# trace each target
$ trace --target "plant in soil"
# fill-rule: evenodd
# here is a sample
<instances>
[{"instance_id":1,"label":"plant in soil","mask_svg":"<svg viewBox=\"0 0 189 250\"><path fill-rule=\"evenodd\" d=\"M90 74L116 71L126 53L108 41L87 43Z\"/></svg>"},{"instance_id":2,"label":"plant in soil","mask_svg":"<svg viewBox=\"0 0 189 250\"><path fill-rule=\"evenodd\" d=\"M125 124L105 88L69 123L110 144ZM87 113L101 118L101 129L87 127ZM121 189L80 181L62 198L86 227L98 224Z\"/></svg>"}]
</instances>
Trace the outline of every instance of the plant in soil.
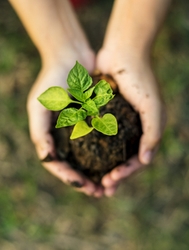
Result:
<instances>
[{"instance_id":1,"label":"plant in soil","mask_svg":"<svg viewBox=\"0 0 189 250\"><path fill-rule=\"evenodd\" d=\"M100 183L103 176L118 165L127 161L132 156L138 153L138 148L139 142L142 132L139 116L120 94L118 90L115 82L110 76L106 75L98 74L91 77L82 65L77 62L68 75L67 81L69 88L66 90L58 86L52 87L48 89L37 98L47 109L54 111L59 111L58 119L55 120L54 125L51 132L54 138L58 160L65 160L69 162L73 168L79 171L96 183Z\"/></svg>"},{"instance_id":2,"label":"plant in soil","mask_svg":"<svg viewBox=\"0 0 189 250\"><path fill-rule=\"evenodd\" d=\"M38 100L48 109L52 111L58 111L62 110L59 115L57 121L56 128L66 127L75 125L72 133L69 139L75 139L88 134L94 129L104 134L109 136L116 135L118 130L117 121L114 115L108 113L101 117L98 115L100 114L99 109L103 106L107 104L114 96L113 91L109 83L104 80L100 80L95 86L91 87L92 83L93 83L92 79L85 68L80 64L77 61L75 65L70 71L67 79L68 87L69 85L68 91L75 99L71 99L66 90L63 88L57 86L49 88L43 93L39 96ZM87 117L91 117L91 126L88 125L86 121L84 121ZM75 104L79 105L78 109Z\"/></svg>"}]
</instances>

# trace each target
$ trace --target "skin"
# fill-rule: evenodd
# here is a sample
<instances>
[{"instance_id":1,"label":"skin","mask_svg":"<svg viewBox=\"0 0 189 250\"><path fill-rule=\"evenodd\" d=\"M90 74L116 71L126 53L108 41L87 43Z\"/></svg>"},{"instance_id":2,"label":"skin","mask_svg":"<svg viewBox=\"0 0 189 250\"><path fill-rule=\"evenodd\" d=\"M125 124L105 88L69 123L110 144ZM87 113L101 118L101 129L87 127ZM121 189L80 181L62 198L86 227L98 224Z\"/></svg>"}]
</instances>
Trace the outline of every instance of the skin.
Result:
<instances>
[{"instance_id":1,"label":"skin","mask_svg":"<svg viewBox=\"0 0 189 250\"><path fill-rule=\"evenodd\" d=\"M54 160L50 162L42 162L42 165L50 172L65 183L80 187L75 187L76 190L97 197L101 197L102 195L111 196L114 194L120 182L134 173L142 169L151 162L157 150L162 135L165 122L165 113L158 87L157 81L153 72L150 58L153 42L169 7L170 0L159 0L155 1L147 0L115 0L102 48L96 56L91 48L70 4L68 0L9 0L15 10L18 14L27 31L38 50L42 61L42 68L29 94L27 106L31 139L35 145L39 159L43 159L49 154ZM51 127L53 116L51 112L47 110L37 101L37 97L48 88L52 86L61 86L66 88L66 80L69 70L74 66L76 59L91 73L97 68L103 73L111 74L116 81L120 91L123 95L140 115L142 123L143 133L140 143L139 154L131 159L126 164L120 165L102 178L102 185L98 186L93 183L84 176L72 169L68 162L59 162L56 158L53 139L49 131Z\"/></svg>"},{"instance_id":2,"label":"skin","mask_svg":"<svg viewBox=\"0 0 189 250\"><path fill-rule=\"evenodd\" d=\"M138 156L129 159L129 168L127 163L117 167L104 177L102 181L107 196L112 196L115 192L117 187L121 180L144 168L146 165L150 164L158 148L162 135L165 123L165 111L156 79L153 72L151 62L151 53L154 40L165 16L167 10L170 4L170 0L157 0L159 1L143 0L139 1L135 0L116 0L114 5L107 29L103 45L97 56L97 66L101 72L110 74L116 81L120 91L125 98L139 114L142 122L142 126L143 134L140 141Z\"/></svg>"}]
</instances>

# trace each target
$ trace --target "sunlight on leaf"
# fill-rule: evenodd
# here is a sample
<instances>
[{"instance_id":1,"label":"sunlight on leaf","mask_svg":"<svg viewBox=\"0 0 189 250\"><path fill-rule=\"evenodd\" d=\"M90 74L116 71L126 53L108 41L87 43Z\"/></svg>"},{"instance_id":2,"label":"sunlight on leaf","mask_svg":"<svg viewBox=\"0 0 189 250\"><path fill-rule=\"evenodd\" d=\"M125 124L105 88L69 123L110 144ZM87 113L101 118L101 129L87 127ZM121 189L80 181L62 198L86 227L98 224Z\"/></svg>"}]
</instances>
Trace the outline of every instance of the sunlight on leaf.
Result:
<instances>
[{"instance_id":1,"label":"sunlight on leaf","mask_svg":"<svg viewBox=\"0 0 189 250\"><path fill-rule=\"evenodd\" d=\"M91 132L94 128L93 127L89 127L87 123L84 121L79 121L74 127L74 128L70 137L70 139L75 139L86 135Z\"/></svg>"},{"instance_id":2,"label":"sunlight on leaf","mask_svg":"<svg viewBox=\"0 0 189 250\"><path fill-rule=\"evenodd\" d=\"M73 102L68 95L68 93L62 88L58 86L53 86L55 87L51 87L48 89L38 97L39 102L49 110L56 111L57 111L61 110L67 106L72 102Z\"/></svg>"},{"instance_id":3,"label":"sunlight on leaf","mask_svg":"<svg viewBox=\"0 0 189 250\"><path fill-rule=\"evenodd\" d=\"M106 135L116 135L118 131L118 126L116 118L111 114L107 113L109 114L105 114L102 118L98 117L93 118L92 121L92 126L97 130L102 133Z\"/></svg>"}]
</instances>

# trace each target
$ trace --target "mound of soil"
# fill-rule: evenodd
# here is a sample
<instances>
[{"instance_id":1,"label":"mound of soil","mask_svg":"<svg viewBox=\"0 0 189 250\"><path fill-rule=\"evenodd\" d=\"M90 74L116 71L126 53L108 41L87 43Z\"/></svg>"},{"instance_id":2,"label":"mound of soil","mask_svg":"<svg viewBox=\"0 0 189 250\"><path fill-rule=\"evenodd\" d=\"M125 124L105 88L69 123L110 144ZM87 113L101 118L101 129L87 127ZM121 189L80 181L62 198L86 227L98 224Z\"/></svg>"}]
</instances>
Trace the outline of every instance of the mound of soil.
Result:
<instances>
[{"instance_id":1,"label":"mound of soil","mask_svg":"<svg viewBox=\"0 0 189 250\"><path fill-rule=\"evenodd\" d=\"M107 105L101 108L100 113L102 116L106 113L112 113L117 118L118 124L118 134L114 136L108 136L94 130L89 134L83 137L74 140L70 140L69 137L73 128L69 128L53 129L52 133L54 137L57 153L59 159L68 161L72 166L75 169L81 172L95 183L99 183L104 175L120 164L126 161L133 155L138 153L138 148L139 142L142 132L139 116L133 109L117 91L117 87L110 77L108 80L106 76L98 75L93 78L95 83L102 79L107 80L112 86L116 95Z\"/></svg>"}]
</instances>

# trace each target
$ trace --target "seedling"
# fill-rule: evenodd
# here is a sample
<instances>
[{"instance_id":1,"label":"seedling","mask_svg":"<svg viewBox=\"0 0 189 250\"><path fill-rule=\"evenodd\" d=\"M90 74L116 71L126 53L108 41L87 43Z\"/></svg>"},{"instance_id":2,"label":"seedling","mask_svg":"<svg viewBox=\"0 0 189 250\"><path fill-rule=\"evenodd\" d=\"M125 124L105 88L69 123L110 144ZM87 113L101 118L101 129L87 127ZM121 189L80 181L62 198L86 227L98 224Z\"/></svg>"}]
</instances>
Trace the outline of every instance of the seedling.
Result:
<instances>
[{"instance_id":1,"label":"seedling","mask_svg":"<svg viewBox=\"0 0 189 250\"><path fill-rule=\"evenodd\" d=\"M109 113L106 114L102 117L100 117L100 108L108 103L114 96L113 92L109 83L104 80L100 80L95 86L92 86L92 79L85 68L80 64L77 61L75 65L71 70L68 75L67 82L69 87L66 92L64 88L57 86L51 87L39 96L38 99L43 106L52 111L60 111L55 128L58 128L70 126L74 126L70 139L75 139L83 136L88 134L94 129L106 135L112 136L117 134L118 130L117 120L116 120L115 116ZM88 116L92 118L90 120L91 126L85 121ZM70 94L74 99L72 99L69 95Z\"/></svg>"}]
</instances>

